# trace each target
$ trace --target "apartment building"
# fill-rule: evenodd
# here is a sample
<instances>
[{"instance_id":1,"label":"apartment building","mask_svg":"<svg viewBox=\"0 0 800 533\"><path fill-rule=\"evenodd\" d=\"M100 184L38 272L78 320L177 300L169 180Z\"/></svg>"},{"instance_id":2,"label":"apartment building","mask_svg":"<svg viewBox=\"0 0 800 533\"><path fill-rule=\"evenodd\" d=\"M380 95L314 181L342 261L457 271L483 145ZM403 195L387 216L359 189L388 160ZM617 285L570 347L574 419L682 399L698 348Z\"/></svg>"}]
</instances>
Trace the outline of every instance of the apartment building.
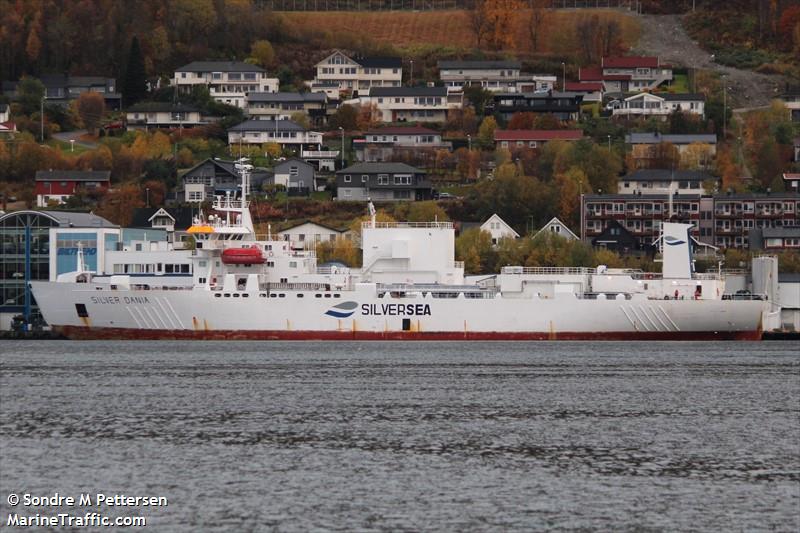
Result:
<instances>
[{"instance_id":1,"label":"apartment building","mask_svg":"<svg viewBox=\"0 0 800 533\"><path fill-rule=\"evenodd\" d=\"M374 106L380 116L380 120L385 123L402 122L445 122L450 110L462 107L463 101L461 94L449 94L446 88L442 87L373 87L366 96L351 100L346 103L362 106L367 105Z\"/></svg>"},{"instance_id":2,"label":"apartment building","mask_svg":"<svg viewBox=\"0 0 800 533\"><path fill-rule=\"evenodd\" d=\"M800 195L793 193L769 194L732 194L708 196L681 193L675 194L624 194L584 195L581 200L581 238L602 246L617 229L616 234L622 241L625 236L631 236L636 249L644 250L659 238L662 221L676 220L694 224L691 233L695 240L720 248L748 248L750 231L754 229L779 228L800 226Z\"/></svg>"},{"instance_id":3,"label":"apartment building","mask_svg":"<svg viewBox=\"0 0 800 533\"><path fill-rule=\"evenodd\" d=\"M465 87L476 86L492 92L527 92L544 91L553 89L556 83L556 75L521 73L521 63L517 61L457 61L438 61L440 79L449 92L462 92Z\"/></svg>"},{"instance_id":4,"label":"apartment building","mask_svg":"<svg viewBox=\"0 0 800 533\"><path fill-rule=\"evenodd\" d=\"M260 145L266 143L278 143L282 149L291 149L298 153L304 149L320 149L322 142L322 133L307 130L302 126L291 120L255 120L251 119L232 127L228 131L228 140L230 145L241 144L253 144Z\"/></svg>"},{"instance_id":5,"label":"apartment building","mask_svg":"<svg viewBox=\"0 0 800 533\"><path fill-rule=\"evenodd\" d=\"M577 141L584 137L582 130L508 130L496 129L494 135L495 147L512 150L520 148L541 148L548 142L557 140L562 141Z\"/></svg>"},{"instance_id":6,"label":"apartment building","mask_svg":"<svg viewBox=\"0 0 800 533\"><path fill-rule=\"evenodd\" d=\"M315 65L316 74L314 79L305 83L314 91L329 87L334 84L338 86L338 91L349 93L367 91L373 87L400 87L402 83L402 58L386 57L352 58L338 50L333 53Z\"/></svg>"},{"instance_id":7,"label":"apartment building","mask_svg":"<svg viewBox=\"0 0 800 533\"><path fill-rule=\"evenodd\" d=\"M441 133L427 128L426 127L388 127L369 130L363 136L354 138L353 143L357 161L375 162L380 161L393 161L400 152L409 150L414 151L423 150L452 149L452 142L443 142Z\"/></svg>"},{"instance_id":8,"label":"apartment building","mask_svg":"<svg viewBox=\"0 0 800 533\"><path fill-rule=\"evenodd\" d=\"M748 247L750 230L759 229L790 227L800 225L800 218L798 214L800 210L800 196L796 193L781 193L779 194L740 194L718 195L714 197L713 211L714 221L714 245L723 248L733 247L737 248Z\"/></svg>"},{"instance_id":9,"label":"apartment building","mask_svg":"<svg viewBox=\"0 0 800 533\"><path fill-rule=\"evenodd\" d=\"M126 123L128 129L136 130L167 129L188 128L204 124L208 122L202 118L200 110L192 106L167 102L143 102L129 107L126 112Z\"/></svg>"},{"instance_id":10,"label":"apartment building","mask_svg":"<svg viewBox=\"0 0 800 533\"><path fill-rule=\"evenodd\" d=\"M246 97L248 93L265 92L277 92L279 84L278 78L269 78L264 68L242 62L232 61L195 61L177 69L171 82L180 93L189 94L195 86L203 86L208 88L211 97L218 102L227 104L242 108L246 107Z\"/></svg>"},{"instance_id":11,"label":"apartment building","mask_svg":"<svg viewBox=\"0 0 800 533\"><path fill-rule=\"evenodd\" d=\"M666 134L646 132L647 133L631 133L626 135L625 140L626 144L630 146L632 157L637 168L648 168L656 157L660 145L665 143L674 146L683 160L689 163L691 158L704 156L707 160L695 162L701 165L710 165L716 155L717 138L715 134ZM689 149L692 147L697 150Z\"/></svg>"},{"instance_id":12,"label":"apartment building","mask_svg":"<svg viewBox=\"0 0 800 533\"><path fill-rule=\"evenodd\" d=\"M571 92L548 91L544 93L498 93L494 95L490 110L499 118L505 121L510 120L515 113L521 112L552 115L557 119L563 121L577 120L579 116L583 95Z\"/></svg>"},{"instance_id":13,"label":"apartment building","mask_svg":"<svg viewBox=\"0 0 800 533\"><path fill-rule=\"evenodd\" d=\"M258 92L247 94L245 110L248 116L255 119L267 119L290 120L295 113L301 113L307 116L312 125L321 126L325 124L327 117L327 95L323 92L310 92L306 93L292 92Z\"/></svg>"},{"instance_id":14,"label":"apartment building","mask_svg":"<svg viewBox=\"0 0 800 533\"><path fill-rule=\"evenodd\" d=\"M358 163L336 172L337 194L337 199L347 201L407 201L430 200L432 196L432 186L424 171L403 163L383 162L372 162L370 163Z\"/></svg>"},{"instance_id":15,"label":"apartment building","mask_svg":"<svg viewBox=\"0 0 800 533\"><path fill-rule=\"evenodd\" d=\"M704 190L704 183L717 181L712 175L706 172L689 170L655 169L639 169L621 178L618 183L618 194L667 194L671 193L681 195L702 194Z\"/></svg>"}]
</instances>

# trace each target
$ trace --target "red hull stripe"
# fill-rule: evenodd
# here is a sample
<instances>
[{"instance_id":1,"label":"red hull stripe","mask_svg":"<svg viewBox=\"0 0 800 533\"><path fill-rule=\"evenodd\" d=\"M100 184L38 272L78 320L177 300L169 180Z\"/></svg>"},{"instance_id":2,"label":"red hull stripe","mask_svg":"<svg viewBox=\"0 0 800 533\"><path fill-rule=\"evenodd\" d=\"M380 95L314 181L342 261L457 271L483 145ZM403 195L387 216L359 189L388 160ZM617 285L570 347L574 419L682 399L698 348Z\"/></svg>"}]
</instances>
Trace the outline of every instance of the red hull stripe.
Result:
<instances>
[{"instance_id":1,"label":"red hull stripe","mask_svg":"<svg viewBox=\"0 0 800 533\"><path fill-rule=\"evenodd\" d=\"M247 330L167 330L112 328L96 328L72 326L58 326L53 328L70 339L81 340L225 340L366 340L399 340L492 341L573 340L685 340L689 341L704 340L761 340L761 331L716 332L712 331L682 332L471 332L424 332L400 331L382 332L360 331L302 331L280 330L265 331Z\"/></svg>"}]
</instances>

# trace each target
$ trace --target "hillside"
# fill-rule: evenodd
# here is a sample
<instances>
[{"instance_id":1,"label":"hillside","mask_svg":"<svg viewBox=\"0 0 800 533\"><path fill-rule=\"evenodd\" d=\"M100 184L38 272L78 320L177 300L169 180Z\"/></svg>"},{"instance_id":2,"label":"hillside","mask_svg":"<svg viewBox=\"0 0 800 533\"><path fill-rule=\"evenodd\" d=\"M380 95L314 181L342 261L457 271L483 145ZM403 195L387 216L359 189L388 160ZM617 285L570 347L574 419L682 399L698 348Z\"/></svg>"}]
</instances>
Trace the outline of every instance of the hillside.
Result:
<instances>
[{"instance_id":1,"label":"hillside","mask_svg":"<svg viewBox=\"0 0 800 533\"><path fill-rule=\"evenodd\" d=\"M320 32L330 32L333 27L338 31L364 35L378 42L405 48L423 45L435 45L456 48L471 48L476 46L476 38L470 26L468 12L464 10L425 12L346 12L342 11L322 12L280 12L283 18L297 26L316 29ZM597 16L599 22L616 21L621 29L621 48L627 49L637 42L640 33L639 24L635 17L623 11L601 10L551 11L539 32L537 54L553 54L569 57L576 53L576 28L579 20ZM516 46L512 51L523 54L531 52L531 42L527 26L531 10L523 9L514 15L514 42Z\"/></svg>"}]
</instances>

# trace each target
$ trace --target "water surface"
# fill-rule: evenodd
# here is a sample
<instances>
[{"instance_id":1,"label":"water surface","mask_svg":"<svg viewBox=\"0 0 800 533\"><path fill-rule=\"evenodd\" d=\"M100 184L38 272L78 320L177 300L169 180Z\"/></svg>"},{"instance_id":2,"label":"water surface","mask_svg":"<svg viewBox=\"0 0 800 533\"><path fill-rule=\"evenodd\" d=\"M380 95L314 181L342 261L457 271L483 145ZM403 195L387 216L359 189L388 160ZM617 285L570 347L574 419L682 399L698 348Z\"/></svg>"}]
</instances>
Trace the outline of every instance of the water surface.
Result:
<instances>
[{"instance_id":1,"label":"water surface","mask_svg":"<svg viewBox=\"0 0 800 533\"><path fill-rule=\"evenodd\" d=\"M448 531L519 530L748 530L795 531L800 529L800 344L785 342L741 343L528 343L54 342L0 342L0 517L5 526L8 493L69 494L105 492L168 497L168 508L103 512L147 516L149 529L159 531L443 530Z\"/></svg>"}]
</instances>

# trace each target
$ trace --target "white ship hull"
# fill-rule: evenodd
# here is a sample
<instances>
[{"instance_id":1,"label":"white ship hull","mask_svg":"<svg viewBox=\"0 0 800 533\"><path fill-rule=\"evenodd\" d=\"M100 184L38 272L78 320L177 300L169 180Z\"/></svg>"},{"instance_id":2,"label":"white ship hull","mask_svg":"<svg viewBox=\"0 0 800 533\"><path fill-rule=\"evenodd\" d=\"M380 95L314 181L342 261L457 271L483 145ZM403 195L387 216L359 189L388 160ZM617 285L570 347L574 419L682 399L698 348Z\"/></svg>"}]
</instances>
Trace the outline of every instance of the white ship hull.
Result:
<instances>
[{"instance_id":1,"label":"white ship hull","mask_svg":"<svg viewBox=\"0 0 800 533\"><path fill-rule=\"evenodd\" d=\"M368 284L344 291L289 290L228 292L205 290L111 290L78 283L34 283L33 292L49 324L71 338L93 339L114 338L149 339L395 339L503 340L650 339L760 339L763 302L756 300L658 300L639 295L626 299L589 299L570 294L560 294L553 297L504 297L500 292L490 297L470 298L459 292L455 298L435 297L431 292L395 297L387 292L380 297L374 286Z\"/></svg>"}]
</instances>

